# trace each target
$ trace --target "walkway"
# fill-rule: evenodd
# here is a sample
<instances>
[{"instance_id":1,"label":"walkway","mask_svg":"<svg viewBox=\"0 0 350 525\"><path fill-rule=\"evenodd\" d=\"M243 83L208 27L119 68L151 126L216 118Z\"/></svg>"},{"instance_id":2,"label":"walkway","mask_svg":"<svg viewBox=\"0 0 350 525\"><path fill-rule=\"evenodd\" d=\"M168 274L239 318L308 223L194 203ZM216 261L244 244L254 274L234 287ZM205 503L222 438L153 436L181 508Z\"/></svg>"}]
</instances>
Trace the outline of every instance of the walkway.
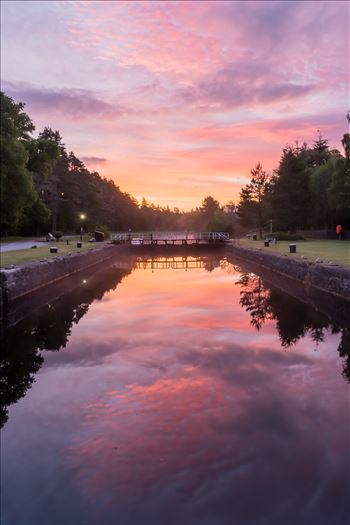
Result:
<instances>
[{"instance_id":1,"label":"walkway","mask_svg":"<svg viewBox=\"0 0 350 525\"><path fill-rule=\"evenodd\" d=\"M0 244L0 252L4 253L5 252L20 250L28 249L32 247L33 245L42 246L46 244L46 241L39 241L32 239L34 240L19 241L8 243L4 243Z\"/></svg>"},{"instance_id":2,"label":"walkway","mask_svg":"<svg viewBox=\"0 0 350 525\"><path fill-rule=\"evenodd\" d=\"M110 240L115 243L138 245L173 245L202 244L209 244L224 243L230 240L229 234L225 232L171 232L168 231L164 232L119 232L111 233Z\"/></svg>"}]
</instances>

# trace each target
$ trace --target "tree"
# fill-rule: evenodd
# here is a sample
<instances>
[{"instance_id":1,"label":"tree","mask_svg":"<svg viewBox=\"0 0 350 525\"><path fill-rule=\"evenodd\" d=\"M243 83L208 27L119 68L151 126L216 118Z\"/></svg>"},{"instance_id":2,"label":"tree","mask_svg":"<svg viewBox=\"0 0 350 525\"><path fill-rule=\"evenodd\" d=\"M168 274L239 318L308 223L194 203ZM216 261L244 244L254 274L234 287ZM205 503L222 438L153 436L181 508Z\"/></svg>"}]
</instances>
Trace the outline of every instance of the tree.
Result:
<instances>
[{"instance_id":1,"label":"tree","mask_svg":"<svg viewBox=\"0 0 350 525\"><path fill-rule=\"evenodd\" d=\"M334 207L330 201L329 187L330 187L335 166L334 158L330 158L326 163L316 167L310 171L310 188L312 205L311 208L311 224L313 227L318 229L327 228L331 226L335 219L334 214Z\"/></svg>"},{"instance_id":2,"label":"tree","mask_svg":"<svg viewBox=\"0 0 350 525\"><path fill-rule=\"evenodd\" d=\"M283 151L279 166L271 180L271 190L270 199L274 223L278 229L293 231L298 228L304 229L310 223L311 205L311 198L309 184L310 179L305 153L305 149L296 148L292 146L287 146Z\"/></svg>"},{"instance_id":3,"label":"tree","mask_svg":"<svg viewBox=\"0 0 350 525\"><path fill-rule=\"evenodd\" d=\"M54 203L57 199L57 189L55 183L55 178L53 175L53 171L62 153L64 153L64 147L61 142L62 140L58 131L54 131L50 128L46 127L39 135L37 139L32 139L26 142L26 146L29 156L27 166L33 178L35 191L37 195L32 205L26 208L21 227L22 232L30 233L30 227L35 234L49 230L49 219L51 215L55 221L56 216ZM52 231L56 231L56 225L52 224Z\"/></svg>"},{"instance_id":4,"label":"tree","mask_svg":"<svg viewBox=\"0 0 350 525\"><path fill-rule=\"evenodd\" d=\"M256 202L253 201L251 194L251 190L248 184L240 190L239 200L237 208L237 212L241 222L243 226L252 227L256 226L257 207Z\"/></svg>"},{"instance_id":5,"label":"tree","mask_svg":"<svg viewBox=\"0 0 350 525\"><path fill-rule=\"evenodd\" d=\"M211 196L208 196L203 199L202 204L199 210L201 229L209 231L213 229L216 229L216 225L220 222L220 217L218 216L220 212L220 203L215 199Z\"/></svg>"},{"instance_id":6,"label":"tree","mask_svg":"<svg viewBox=\"0 0 350 525\"><path fill-rule=\"evenodd\" d=\"M264 211L265 205L264 200L269 189L269 177L263 169L261 164L259 162L256 167L251 170L251 181L242 189L238 206L238 213L244 221L248 224L256 226L259 230L260 239L262 237L262 231L264 219Z\"/></svg>"},{"instance_id":7,"label":"tree","mask_svg":"<svg viewBox=\"0 0 350 525\"><path fill-rule=\"evenodd\" d=\"M23 235L28 235L33 234L38 235L43 233L47 233L49 226L49 222L51 215L49 208L40 200L39 196L36 196L32 203L28 207L24 208L22 217L21 222L19 228L19 233Z\"/></svg>"},{"instance_id":8,"label":"tree","mask_svg":"<svg viewBox=\"0 0 350 525\"><path fill-rule=\"evenodd\" d=\"M319 166L327 162L330 156L330 153L328 144L328 140L323 138L320 132L319 133L317 139L314 141L313 148L310 150L305 147L303 151L308 153L311 158L312 166Z\"/></svg>"},{"instance_id":9,"label":"tree","mask_svg":"<svg viewBox=\"0 0 350 525\"><path fill-rule=\"evenodd\" d=\"M345 133L342 140L342 144L344 148L345 152L346 159L350 162L350 135L349 133ZM350 123L350 112L349 110L346 116L348 123Z\"/></svg>"},{"instance_id":10,"label":"tree","mask_svg":"<svg viewBox=\"0 0 350 525\"><path fill-rule=\"evenodd\" d=\"M64 149L63 145L61 143L62 140L58 131L54 131L50 128L46 127L39 135L37 139L33 139L26 143L27 150L29 154L28 165L28 169L36 176L37 180L36 182L45 181L49 178L60 156Z\"/></svg>"},{"instance_id":11,"label":"tree","mask_svg":"<svg viewBox=\"0 0 350 525\"><path fill-rule=\"evenodd\" d=\"M350 227L350 161L340 157L334 164L334 168L332 172L332 180L328 190L329 201L334 211L334 217L333 226L340 223L347 227Z\"/></svg>"},{"instance_id":12,"label":"tree","mask_svg":"<svg viewBox=\"0 0 350 525\"><path fill-rule=\"evenodd\" d=\"M27 168L28 153L24 144L30 140L30 133L34 130L34 126L28 115L23 111L24 105L23 103L16 104L12 99L1 92L1 207L2 211L1 218L1 230L4 235L16 232L25 208L31 204L35 199L32 176Z\"/></svg>"},{"instance_id":13,"label":"tree","mask_svg":"<svg viewBox=\"0 0 350 525\"><path fill-rule=\"evenodd\" d=\"M1 137L9 137L24 141L30 139L30 135L35 129L34 125L29 116L23 111L25 104L21 102L16 104L11 97L8 97L4 92L0 92L1 110Z\"/></svg>"}]
</instances>

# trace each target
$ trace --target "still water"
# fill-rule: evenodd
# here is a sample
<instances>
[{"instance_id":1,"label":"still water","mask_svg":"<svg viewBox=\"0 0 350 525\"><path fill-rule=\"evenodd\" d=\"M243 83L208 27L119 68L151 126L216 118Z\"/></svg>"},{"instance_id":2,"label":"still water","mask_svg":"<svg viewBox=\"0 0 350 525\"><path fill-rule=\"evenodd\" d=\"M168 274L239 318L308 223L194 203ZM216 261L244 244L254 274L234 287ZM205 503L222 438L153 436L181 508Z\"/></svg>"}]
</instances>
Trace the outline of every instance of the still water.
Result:
<instances>
[{"instance_id":1,"label":"still water","mask_svg":"<svg viewBox=\"0 0 350 525\"><path fill-rule=\"evenodd\" d=\"M33 313L3 334L2 380L7 392L2 398L2 438L1 447L2 497L1 513L3 525L149 525L246 524L307 525L318 524L343 525L349 523L349 363L350 331L346 324L267 284L263 277L225 260L205 257L123 261L81 280L78 286Z\"/></svg>"}]
</instances>

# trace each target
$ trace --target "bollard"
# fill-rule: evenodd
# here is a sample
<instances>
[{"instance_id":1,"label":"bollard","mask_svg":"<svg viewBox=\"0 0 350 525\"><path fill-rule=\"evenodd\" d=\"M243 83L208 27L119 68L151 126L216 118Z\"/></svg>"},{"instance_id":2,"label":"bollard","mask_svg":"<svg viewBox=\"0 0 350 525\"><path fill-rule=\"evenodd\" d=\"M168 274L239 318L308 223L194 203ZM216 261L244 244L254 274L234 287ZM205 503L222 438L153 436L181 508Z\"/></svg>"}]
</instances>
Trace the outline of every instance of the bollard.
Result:
<instances>
[{"instance_id":1,"label":"bollard","mask_svg":"<svg viewBox=\"0 0 350 525\"><path fill-rule=\"evenodd\" d=\"M58 253L58 251L57 247L51 246L50 249L50 253Z\"/></svg>"},{"instance_id":2,"label":"bollard","mask_svg":"<svg viewBox=\"0 0 350 525\"><path fill-rule=\"evenodd\" d=\"M289 249L290 253L296 253L296 244L289 244Z\"/></svg>"},{"instance_id":3,"label":"bollard","mask_svg":"<svg viewBox=\"0 0 350 525\"><path fill-rule=\"evenodd\" d=\"M69 240L67 238L66 243L68 246L69 244Z\"/></svg>"},{"instance_id":4,"label":"bollard","mask_svg":"<svg viewBox=\"0 0 350 525\"><path fill-rule=\"evenodd\" d=\"M268 240L265 240L264 242L264 246L267 247L269 247L269 243L270 244Z\"/></svg>"},{"instance_id":5,"label":"bollard","mask_svg":"<svg viewBox=\"0 0 350 525\"><path fill-rule=\"evenodd\" d=\"M77 248L82 248L82 242L77 242Z\"/></svg>"}]
</instances>

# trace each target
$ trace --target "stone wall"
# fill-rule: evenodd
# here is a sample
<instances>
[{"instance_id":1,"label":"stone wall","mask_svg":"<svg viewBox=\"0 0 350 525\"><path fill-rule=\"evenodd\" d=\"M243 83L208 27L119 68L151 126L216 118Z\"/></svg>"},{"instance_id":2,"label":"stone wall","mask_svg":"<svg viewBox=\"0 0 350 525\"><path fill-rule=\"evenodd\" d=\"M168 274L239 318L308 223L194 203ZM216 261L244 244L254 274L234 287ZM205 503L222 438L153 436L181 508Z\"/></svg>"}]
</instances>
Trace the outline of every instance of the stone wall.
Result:
<instances>
[{"instance_id":1,"label":"stone wall","mask_svg":"<svg viewBox=\"0 0 350 525\"><path fill-rule=\"evenodd\" d=\"M105 245L81 252L77 252L67 255L61 257L59 256L40 261L36 261L9 269L1 269L0 279L1 291L1 305L3 306L45 286L56 282L63 278L90 267L110 258L119 251L121 251L120 247L112 245Z\"/></svg>"},{"instance_id":2,"label":"stone wall","mask_svg":"<svg viewBox=\"0 0 350 525\"><path fill-rule=\"evenodd\" d=\"M268 269L304 284L350 301L350 270L340 266L324 264L325 263L315 263L301 259L295 258L285 255L273 254L263 250L242 247L238 245L233 245L231 249L233 255L237 256L245 260L254 262L263 268Z\"/></svg>"}]
</instances>

